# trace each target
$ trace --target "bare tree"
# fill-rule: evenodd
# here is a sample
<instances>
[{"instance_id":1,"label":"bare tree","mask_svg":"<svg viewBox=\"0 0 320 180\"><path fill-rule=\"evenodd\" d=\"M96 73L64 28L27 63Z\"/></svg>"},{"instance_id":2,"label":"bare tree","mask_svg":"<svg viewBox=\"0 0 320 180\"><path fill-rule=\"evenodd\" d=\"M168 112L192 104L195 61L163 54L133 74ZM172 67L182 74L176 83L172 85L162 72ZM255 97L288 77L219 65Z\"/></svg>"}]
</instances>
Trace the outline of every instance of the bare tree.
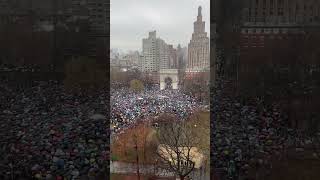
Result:
<instances>
[{"instance_id":1,"label":"bare tree","mask_svg":"<svg viewBox=\"0 0 320 180\"><path fill-rule=\"evenodd\" d=\"M186 81L185 82L183 87L186 92L193 95L191 96L197 96L201 102L202 100L208 99L209 93L209 85L208 87L210 75L209 72L202 72L200 73Z\"/></svg>"},{"instance_id":2,"label":"bare tree","mask_svg":"<svg viewBox=\"0 0 320 180\"><path fill-rule=\"evenodd\" d=\"M194 170L195 166L194 158L196 158L194 155L196 139L188 129L188 125L182 122L173 121L172 123L165 123L160 126L158 134L159 145L157 153L160 160L162 162L163 168L165 168L176 174L182 180L183 180Z\"/></svg>"}]
</instances>

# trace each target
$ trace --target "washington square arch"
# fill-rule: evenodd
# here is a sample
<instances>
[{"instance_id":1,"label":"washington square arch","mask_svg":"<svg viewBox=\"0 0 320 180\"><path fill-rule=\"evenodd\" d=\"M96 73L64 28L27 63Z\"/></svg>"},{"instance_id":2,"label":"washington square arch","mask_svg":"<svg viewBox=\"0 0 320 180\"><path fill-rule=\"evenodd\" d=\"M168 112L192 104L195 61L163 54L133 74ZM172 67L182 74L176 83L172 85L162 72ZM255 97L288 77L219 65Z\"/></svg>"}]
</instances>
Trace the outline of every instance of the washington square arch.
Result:
<instances>
[{"instance_id":1,"label":"washington square arch","mask_svg":"<svg viewBox=\"0 0 320 180\"><path fill-rule=\"evenodd\" d=\"M178 89L178 70L176 69L161 69L160 72L160 90L169 89Z\"/></svg>"}]
</instances>

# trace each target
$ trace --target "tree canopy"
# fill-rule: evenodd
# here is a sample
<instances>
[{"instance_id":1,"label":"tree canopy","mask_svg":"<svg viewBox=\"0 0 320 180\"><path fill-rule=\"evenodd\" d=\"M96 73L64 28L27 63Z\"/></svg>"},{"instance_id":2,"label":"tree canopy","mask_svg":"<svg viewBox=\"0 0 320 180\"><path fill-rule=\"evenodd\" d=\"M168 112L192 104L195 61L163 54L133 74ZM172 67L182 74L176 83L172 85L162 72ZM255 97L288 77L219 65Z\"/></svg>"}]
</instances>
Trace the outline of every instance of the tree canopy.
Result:
<instances>
[{"instance_id":1,"label":"tree canopy","mask_svg":"<svg viewBox=\"0 0 320 180\"><path fill-rule=\"evenodd\" d=\"M130 83L130 89L136 92L140 92L144 90L144 86L142 82L140 80L134 79L135 80L131 80Z\"/></svg>"}]
</instances>

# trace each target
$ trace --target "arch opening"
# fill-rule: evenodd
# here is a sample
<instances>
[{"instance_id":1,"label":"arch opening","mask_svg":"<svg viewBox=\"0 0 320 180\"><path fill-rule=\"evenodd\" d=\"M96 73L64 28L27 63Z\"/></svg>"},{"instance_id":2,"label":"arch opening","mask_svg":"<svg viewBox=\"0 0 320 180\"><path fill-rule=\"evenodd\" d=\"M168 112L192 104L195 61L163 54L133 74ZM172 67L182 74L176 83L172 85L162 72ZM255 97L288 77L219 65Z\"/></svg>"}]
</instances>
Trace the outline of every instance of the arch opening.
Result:
<instances>
[{"instance_id":1,"label":"arch opening","mask_svg":"<svg viewBox=\"0 0 320 180\"><path fill-rule=\"evenodd\" d=\"M166 77L165 80L165 89L173 89L172 84L172 78L170 77Z\"/></svg>"}]
</instances>

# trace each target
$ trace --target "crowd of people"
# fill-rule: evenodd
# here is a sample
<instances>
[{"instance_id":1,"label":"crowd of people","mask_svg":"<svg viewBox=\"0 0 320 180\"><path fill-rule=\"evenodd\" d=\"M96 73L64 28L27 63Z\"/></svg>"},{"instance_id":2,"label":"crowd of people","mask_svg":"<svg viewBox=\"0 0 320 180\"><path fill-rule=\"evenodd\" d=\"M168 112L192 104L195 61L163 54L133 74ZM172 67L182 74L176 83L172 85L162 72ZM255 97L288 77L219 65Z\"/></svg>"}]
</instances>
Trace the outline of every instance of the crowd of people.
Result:
<instances>
[{"instance_id":1,"label":"crowd of people","mask_svg":"<svg viewBox=\"0 0 320 180\"><path fill-rule=\"evenodd\" d=\"M147 88L143 91L138 93L126 88L111 89L111 92L101 91L97 94L71 93L66 92L62 84L55 81L37 82L29 88L18 89L10 87L7 82L2 81L0 85L0 167L0 179L18 179L18 177L32 177L38 179L74 179L83 177L94 179L106 171L109 158L109 136L110 132L108 119L109 99L111 108L110 119L111 133L120 133L125 129L135 125L140 120L166 113L176 114L181 120L186 118L202 105L199 101L177 90L160 90L156 87ZM316 146L318 138L288 127L288 117L279 104L275 103L267 107L261 104L259 100L242 103L237 99L230 96L222 95L225 90L220 81L218 89L212 91L211 112L211 156L215 170L220 171L231 179L248 174L249 169L260 166L266 168L266 172L272 167L270 159L288 149L293 149L297 151L303 151L310 146ZM89 118L98 113L106 118ZM314 152L314 157L318 157L318 153Z\"/></svg>"},{"instance_id":2,"label":"crowd of people","mask_svg":"<svg viewBox=\"0 0 320 180\"><path fill-rule=\"evenodd\" d=\"M17 179L21 178L28 179L97 179L98 176L102 176L108 171L109 149L109 136L110 132L108 122L104 119L90 118L97 114L107 116L109 92L101 92L96 95L91 95L79 93L75 94L66 92L61 84L54 81L40 82L36 82L32 87L19 89L8 86L8 82L2 81L0 87L0 138L0 179Z\"/></svg>"},{"instance_id":3,"label":"crowd of people","mask_svg":"<svg viewBox=\"0 0 320 180\"><path fill-rule=\"evenodd\" d=\"M119 133L125 129L135 125L138 120L159 115L163 113L168 113L177 115L178 118L183 119L187 118L195 109L200 107L200 103L190 96L184 94L178 90L159 90L159 87L150 87L139 93L133 91L128 88L123 88L111 90L111 124L112 132Z\"/></svg>"},{"instance_id":4,"label":"crowd of people","mask_svg":"<svg viewBox=\"0 0 320 180\"><path fill-rule=\"evenodd\" d=\"M226 84L219 82L219 86L212 95L213 99L212 105L211 130L212 134L211 141L211 155L214 168L221 176L236 180L240 177L248 177L249 170L253 168L263 168L266 177L271 172L272 164L271 158L282 158L285 151L292 149L294 151L305 151L310 147L315 147L317 140L317 135L308 135L301 131L289 128L288 123L288 117L277 102L267 107L262 105L258 99L243 103L232 97L224 94ZM318 156L314 150L313 155L316 159Z\"/></svg>"},{"instance_id":5,"label":"crowd of people","mask_svg":"<svg viewBox=\"0 0 320 180\"><path fill-rule=\"evenodd\" d=\"M30 87L12 87L10 82L2 81L0 85L0 118L1 122L0 129L1 140L0 145L0 179L15 179L24 178L47 179L95 179L108 171L109 153L109 138L110 132L108 120L110 116L111 131L116 133L135 124L140 119L145 119L151 116L156 116L162 113L174 113L182 120L192 113L200 104L191 97L184 94L177 90L167 90L161 91L155 87L146 88L143 92L139 93L134 92L127 88L114 89L110 92L102 90L95 94L87 94L80 91L75 93L68 93L62 84L55 81L43 81L33 82ZM109 105L111 105L111 112L109 117Z\"/></svg>"}]
</instances>

